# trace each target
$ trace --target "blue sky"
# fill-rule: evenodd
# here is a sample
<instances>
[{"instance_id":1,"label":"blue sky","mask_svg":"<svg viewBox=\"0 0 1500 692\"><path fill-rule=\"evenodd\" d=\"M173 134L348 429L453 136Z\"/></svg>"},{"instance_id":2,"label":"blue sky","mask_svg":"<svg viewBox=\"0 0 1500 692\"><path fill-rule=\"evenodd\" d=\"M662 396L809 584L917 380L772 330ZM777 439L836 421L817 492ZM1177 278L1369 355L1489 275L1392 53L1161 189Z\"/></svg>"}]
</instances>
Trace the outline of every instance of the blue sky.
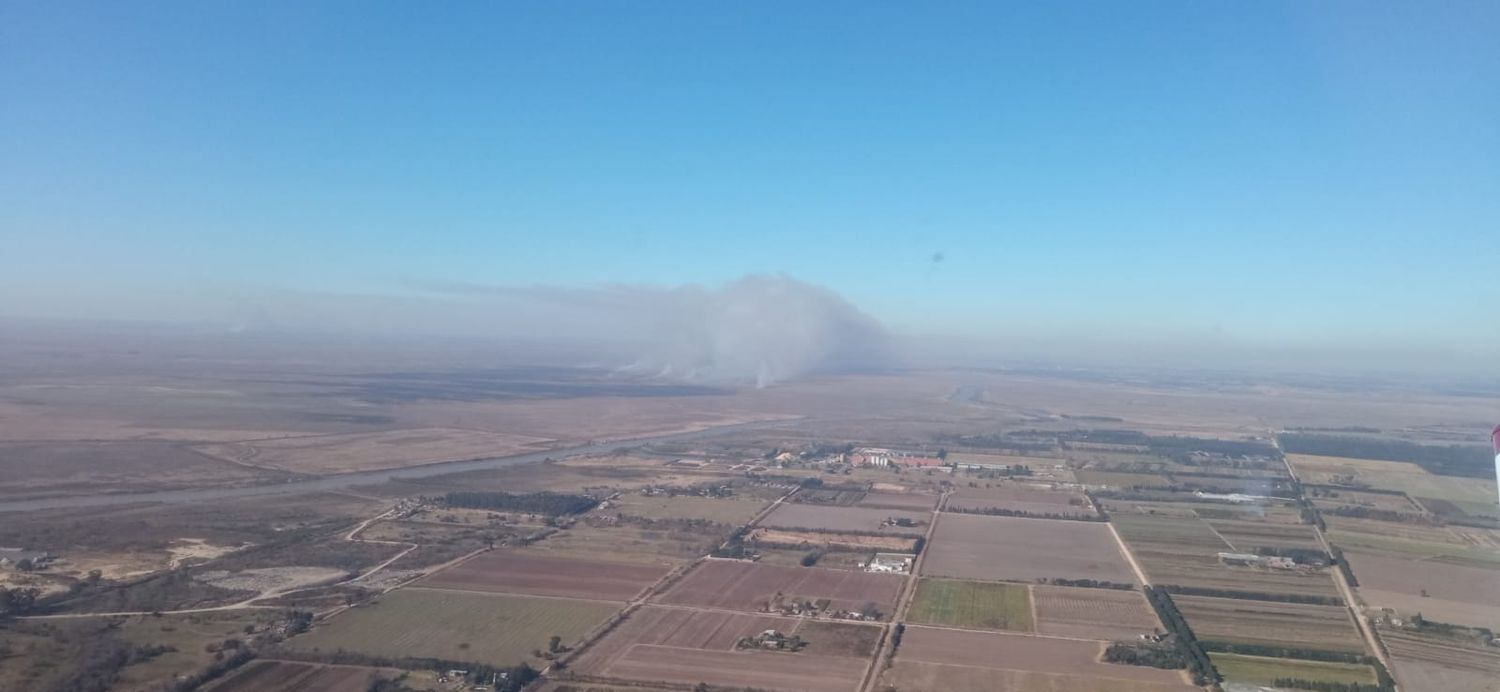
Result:
<instances>
[{"instance_id":1,"label":"blue sky","mask_svg":"<svg viewBox=\"0 0 1500 692\"><path fill-rule=\"evenodd\" d=\"M1500 365L1500 40L1500 5L1492 2L1183 3L1126 3L529 3L0 3L0 314L213 321L265 291L399 295L414 281L445 280L492 284L721 283L750 273L781 272L832 288L900 333L1039 343L1090 338L1101 348L1185 341L1257 349L1373 348Z\"/></svg>"}]
</instances>

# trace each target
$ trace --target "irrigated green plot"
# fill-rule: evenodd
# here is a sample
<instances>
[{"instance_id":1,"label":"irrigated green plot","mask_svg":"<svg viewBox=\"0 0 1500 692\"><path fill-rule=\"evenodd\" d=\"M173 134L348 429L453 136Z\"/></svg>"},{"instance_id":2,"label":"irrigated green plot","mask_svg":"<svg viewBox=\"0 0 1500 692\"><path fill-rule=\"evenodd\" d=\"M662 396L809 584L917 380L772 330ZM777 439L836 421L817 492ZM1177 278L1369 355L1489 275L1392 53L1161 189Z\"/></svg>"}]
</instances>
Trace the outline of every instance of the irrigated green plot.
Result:
<instances>
[{"instance_id":1,"label":"irrigated green plot","mask_svg":"<svg viewBox=\"0 0 1500 692\"><path fill-rule=\"evenodd\" d=\"M532 650L546 650L550 637L559 636L564 646L576 643L589 629L609 618L619 607L617 603L485 594L406 587L381 596L377 602L345 611L303 635L287 640L293 649L330 651L345 650L387 657L432 657L497 665L513 665L530 659Z\"/></svg>"},{"instance_id":2,"label":"irrigated green plot","mask_svg":"<svg viewBox=\"0 0 1500 692\"><path fill-rule=\"evenodd\" d=\"M910 622L972 628L1031 632L1035 629L1030 591L1027 585L977 582L924 578L920 582L907 618Z\"/></svg>"},{"instance_id":3,"label":"irrigated green plot","mask_svg":"<svg viewBox=\"0 0 1500 692\"><path fill-rule=\"evenodd\" d=\"M1316 682L1373 684L1377 682L1373 669L1369 665L1310 661L1216 653L1210 655L1214 667L1221 673L1227 682L1268 686L1274 685L1276 680L1290 678Z\"/></svg>"}]
</instances>

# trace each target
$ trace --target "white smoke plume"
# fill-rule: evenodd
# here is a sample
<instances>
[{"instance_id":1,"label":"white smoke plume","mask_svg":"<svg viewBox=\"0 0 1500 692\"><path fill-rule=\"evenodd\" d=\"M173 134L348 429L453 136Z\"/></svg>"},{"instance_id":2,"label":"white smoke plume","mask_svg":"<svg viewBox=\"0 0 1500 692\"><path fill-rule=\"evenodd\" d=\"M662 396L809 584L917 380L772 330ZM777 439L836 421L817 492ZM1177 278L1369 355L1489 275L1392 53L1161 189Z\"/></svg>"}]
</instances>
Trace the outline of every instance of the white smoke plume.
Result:
<instances>
[{"instance_id":1,"label":"white smoke plume","mask_svg":"<svg viewBox=\"0 0 1500 692\"><path fill-rule=\"evenodd\" d=\"M672 288L632 285L611 285L595 287L507 286L421 283L413 287L490 306L507 336L546 335L628 343L638 356L624 369L687 380L752 381L760 387L802 375L881 368L888 355L888 337L882 325L830 289L779 275L749 275L714 288L695 284Z\"/></svg>"}]
</instances>

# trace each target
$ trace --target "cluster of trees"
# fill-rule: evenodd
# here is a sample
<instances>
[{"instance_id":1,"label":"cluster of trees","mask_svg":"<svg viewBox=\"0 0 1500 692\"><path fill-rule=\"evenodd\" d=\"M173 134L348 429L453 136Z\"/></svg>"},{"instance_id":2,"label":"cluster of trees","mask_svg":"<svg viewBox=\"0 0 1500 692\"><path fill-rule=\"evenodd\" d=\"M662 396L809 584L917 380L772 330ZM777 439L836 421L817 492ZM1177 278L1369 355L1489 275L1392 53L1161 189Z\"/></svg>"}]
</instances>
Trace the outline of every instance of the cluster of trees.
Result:
<instances>
[{"instance_id":1,"label":"cluster of trees","mask_svg":"<svg viewBox=\"0 0 1500 692\"><path fill-rule=\"evenodd\" d=\"M451 491L443 499L449 507L456 507L539 514L554 516L585 513L599 504L595 498L585 495L575 495L543 492L520 494L486 491Z\"/></svg>"},{"instance_id":2,"label":"cluster of trees","mask_svg":"<svg viewBox=\"0 0 1500 692\"><path fill-rule=\"evenodd\" d=\"M1106 580L1082 579L1050 578L1042 577L1037 580L1040 584L1072 587L1093 588L1116 590L1134 590L1135 586L1128 582L1114 582Z\"/></svg>"},{"instance_id":3,"label":"cluster of trees","mask_svg":"<svg viewBox=\"0 0 1500 692\"><path fill-rule=\"evenodd\" d=\"M1345 579L1351 588L1359 587L1359 583L1350 564L1344 556L1340 548L1334 546L1331 548L1333 561L1337 568L1342 572Z\"/></svg>"},{"instance_id":4,"label":"cluster of trees","mask_svg":"<svg viewBox=\"0 0 1500 692\"><path fill-rule=\"evenodd\" d=\"M1298 659L1325 662L1364 664L1378 663L1378 659L1363 654L1299 647L1227 642L1212 640L1199 640L1199 645L1206 651L1218 653L1227 653L1266 657Z\"/></svg>"},{"instance_id":5,"label":"cluster of trees","mask_svg":"<svg viewBox=\"0 0 1500 692\"><path fill-rule=\"evenodd\" d=\"M1331 556L1320 549L1271 546L1258 546L1255 550L1256 554L1263 556L1289 558L1299 564L1325 565L1332 562Z\"/></svg>"},{"instance_id":6,"label":"cluster of trees","mask_svg":"<svg viewBox=\"0 0 1500 692\"><path fill-rule=\"evenodd\" d=\"M1114 642L1105 650L1105 661L1140 666L1168 669L1182 669L1188 667L1188 660L1185 656L1182 649L1173 642Z\"/></svg>"},{"instance_id":7,"label":"cluster of trees","mask_svg":"<svg viewBox=\"0 0 1500 692\"><path fill-rule=\"evenodd\" d=\"M0 585L0 616L26 613L36 605L40 590L34 587L23 587L7 588Z\"/></svg>"},{"instance_id":8,"label":"cluster of trees","mask_svg":"<svg viewBox=\"0 0 1500 692\"><path fill-rule=\"evenodd\" d=\"M1284 433L1279 438L1282 448L1289 453L1358 458L1414 463L1435 474L1481 478L1492 477L1492 452L1488 447L1459 445L1428 445L1390 439L1298 433Z\"/></svg>"},{"instance_id":9,"label":"cluster of trees","mask_svg":"<svg viewBox=\"0 0 1500 692\"><path fill-rule=\"evenodd\" d=\"M1203 647L1196 638L1189 625L1176 606L1168 592L1160 588L1147 586L1145 590L1148 600L1167 629L1193 678L1195 684L1206 685L1218 682L1222 680Z\"/></svg>"},{"instance_id":10,"label":"cluster of trees","mask_svg":"<svg viewBox=\"0 0 1500 692\"><path fill-rule=\"evenodd\" d=\"M980 508L950 508L946 511L955 513L1010 517L1033 518L1095 522L1105 522L1106 518L1097 514L1058 513L1044 512L1033 512L996 507L984 507Z\"/></svg>"},{"instance_id":11,"label":"cluster of trees","mask_svg":"<svg viewBox=\"0 0 1500 692\"><path fill-rule=\"evenodd\" d=\"M1337 597L1301 594L1289 594L1221 589L1203 587L1176 585L1164 585L1156 588L1168 593L1193 596L1205 596L1275 602L1338 606L1344 605L1342 599Z\"/></svg>"}]
</instances>

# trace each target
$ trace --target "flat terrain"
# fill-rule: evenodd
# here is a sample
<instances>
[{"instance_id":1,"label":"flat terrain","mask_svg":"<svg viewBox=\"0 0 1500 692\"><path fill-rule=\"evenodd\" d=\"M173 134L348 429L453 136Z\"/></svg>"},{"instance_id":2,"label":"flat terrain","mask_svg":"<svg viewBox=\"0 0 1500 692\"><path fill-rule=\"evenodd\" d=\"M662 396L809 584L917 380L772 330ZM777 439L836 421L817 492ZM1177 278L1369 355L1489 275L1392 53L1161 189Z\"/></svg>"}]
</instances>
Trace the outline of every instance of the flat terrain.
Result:
<instances>
[{"instance_id":1,"label":"flat terrain","mask_svg":"<svg viewBox=\"0 0 1500 692\"><path fill-rule=\"evenodd\" d=\"M869 492L855 505L861 507L873 507L919 511L930 511L935 507L938 497L930 494L878 492Z\"/></svg>"},{"instance_id":2,"label":"flat terrain","mask_svg":"<svg viewBox=\"0 0 1500 692\"><path fill-rule=\"evenodd\" d=\"M977 510L996 508L1035 514L1056 514L1081 516L1095 514L1081 493L1051 489L1018 483L1007 483L984 487L958 487L949 498L946 507L953 510Z\"/></svg>"},{"instance_id":3,"label":"flat terrain","mask_svg":"<svg viewBox=\"0 0 1500 692\"><path fill-rule=\"evenodd\" d=\"M1029 587L1025 585L1000 583L972 582L941 579L925 578L920 580L914 599L907 613L907 621L913 623L951 626L969 629L1008 630L1022 632L1036 631L1032 613L1032 602Z\"/></svg>"},{"instance_id":4,"label":"flat terrain","mask_svg":"<svg viewBox=\"0 0 1500 692\"><path fill-rule=\"evenodd\" d=\"M787 503L780 506L759 524L768 527L833 531L861 531L911 535L922 535L931 517L931 513L863 507L845 507L792 503ZM883 524L890 518L904 518L915 522L917 526L905 527Z\"/></svg>"},{"instance_id":5,"label":"flat terrain","mask_svg":"<svg viewBox=\"0 0 1500 692\"><path fill-rule=\"evenodd\" d=\"M1158 630L1161 626L1142 592L1035 585L1031 589L1036 611L1038 633L1053 636L1108 640L1134 640L1140 635Z\"/></svg>"},{"instance_id":6,"label":"flat terrain","mask_svg":"<svg viewBox=\"0 0 1500 692\"><path fill-rule=\"evenodd\" d=\"M1181 672L1144 667L1100 663L1104 643L1005 633L988 633L910 626L906 630L893 667L881 682L903 690L952 690L964 692L986 690L1085 690L1104 689L1137 692L1196 689L1188 685Z\"/></svg>"},{"instance_id":7,"label":"flat terrain","mask_svg":"<svg viewBox=\"0 0 1500 692\"><path fill-rule=\"evenodd\" d=\"M204 445L196 448L203 453L238 463L301 473L322 474L405 467L449 461L508 456L539 449L552 439L465 429L422 428L380 432L296 437Z\"/></svg>"},{"instance_id":8,"label":"flat terrain","mask_svg":"<svg viewBox=\"0 0 1500 692\"><path fill-rule=\"evenodd\" d=\"M1134 578L1107 526L1103 523L955 514L942 514L922 567L924 575L979 580L1032 582L1044 578L1091 579L1130 583Z\"/></svg>"},{"instance_id":9,"label":"flat terrain","mask_svg":"<svg viewBox=\"0 0 1500 692\"><path fill-rule=\"evenodd\" d=\"M662 681L691 685L702 681L714 685L817 692L848 692L856 688L866 668L867 658L842 653L867 650L871 645L849 641L868 642L870 634L878 638L878 629L872 626L848 625L844 627L866 627L871 633L852 637L848 631L816 627L805 631L808 646L798 653L785 652L736 650L736 641L769 629L802 636L804 627L823 624L813 620L652 606L647 606L634 613L572 663L572 669L582 674L643 681Z\"/></svg>"},{"instance_id":10,"label":"flat terrain","mask_svg":"<svg viewBox=\"0 0 1500 692\"><path fill-rule=\"evenodd\" d=\"M1288 459L1305 483L1331 483L1337 476L1352 477L1358 482L1379 490L1402 491L1415 498L1431 498L1455 503L1458 507L1489 508L1492 512L1496 495L1496 483L1494 478L1465 478L1432 474L1414 463L1291 454Z\"/></svg>"},{"instance_id":11,"label":"flat terrain","mask_svg":"<svg viewBox=\"0 0 1500 692\"><path fill-rule=\"evenodd\" d=\"M1395 676L1405 689L1420 691L1439 690L1446 692L1494 692L1496 679L1500 679L1500 653L1495 647L1473 642L1461 642L1399 630L1384 629L1380 635L1390 651Z\"/></svg>"},{"instance_id":12,"label":"flat terrain","mask_svg":"<svg viewBox=\"0 0 1500 692\"><path fill-rule=\"evenodd\" d=\"M1277 678L1296 678L1321 682L1369 684L1373 685L1377 682L1374 670L1370 665L1326 662L1320 662L1215 653L1210 655L1211 661L1227 682L1255 685L1271 686Z\"/></svg>"},{"instance_id":13,"label":"flat terrain","mask_svg":"<svg viewBox=\"0 0 1500 692\"><path fill-rule=\"evenodd\" d=\"M87 492L110 492L158 490L207 484L229 484L272 478L275 474L223 461L193 451L181 445L158 441L79 442L22 442L0 443L0 496L14 498Z\"/></svg>"},{"instance_id":14,"label":"flat terrain","mask_svg":"<svg viewBox=\"0 0 1500 692\"><path fill-rule=\"evenodd\" d=\"M856 534L847 534L767 528L755 528L748 537L749 542L796 546L803 545L810 547L823 546L835 546L863 550L905 553L911 553L915 546L916 537L896 536L868 536Z\"/></svg>"},{"instance_id":15,"label":"flat terrain","mask_svg":"<svg viewBox=\"0 0 1500 692\"><path fill-rule=\"evenodd\" d=\"M425 578L419 583L423 587L488 592L541 595L623 601L631 599L665 575L670 570L664 566L577 560L510 551L489 551Z\"/></svg>"},{"instance_id":16,"label":"flat terrain","mask_svg":"<svg viewBox=\"0 0 1500 692\"><path fill-rule=\"evenodd\" d=\"M205 688L214 692L258 692L266 690L279 690L289 692L366 692L376 680L393 678L395 674L387 673L383 675L379 669L351 666L314 664L284 661L259 660L248 663L229 677Z\"/></svg>"},{"instance_id":17,"label":"flat terrain","mask_svg":"<svg viewBox=\"0 0 1500 692\"><path fill-rule=\"evenodd\" d=\"M1370 605L1377 608L1391 608L1407 618L1419 612L1428 619L1440 622L1485 627L1500 631L1500 570L1449 564L1433 560L1415 560L1361 553L1350 551L1345 554L1359 582L1359 595Z\"/></svg>"},{"instance_id":18,"label":"flat terrain","mask_svg":"<svg viewBox=\"0 0 1500 692\"><path fill-rule=\"evenodd\" d=\"M596 560L614 563L631 563L671 567L701 557L709 552L727 537L728 532L722 525L694 528L669 528L665 529L631 525L609 526L593 526L581 523L567 529L551 534L546 539L518 549L516 553L563 557L581 560Z\"/></svg>"},{"instance_id":19,"label":"flat terrain","mask_svg":"<svg viewBox=\"0 0 1500 692\"><path fill-rule=\"evenodd\" d=\"M1174 601L1199 640L1278 646L1292 646L1333 651L1364 653L1365 647L1346 609L1342 607L1268 602L1237 599L1173 595Z\"/></svg>"},{"instance_id":20,"label":"flat terrain","mask_svg":"<svg viewBox=\"0 0 1500 692\"><path fill-rule=\"evenodd\" d=\"M346 611L287 642L292 649L331 651L342 649L378 656L401 657L431 657L509 666L531 659L531 651L546 648L549 636L560 636L566 645L577 641L583 634L615 613L620 606L611 603L465 592L406 587L381 596L375 603Z\"/></svg>"},{"instance_id":21,"label":"flat terrain","mask_svg":"<svg viewBox=\"0 0 1500 692\"><path fill-rule=\"evenodd\" d=\"M793 567L727 560L706 560L659 597L660 603L724 608L753 612L765 612L768 603L779 593L786 599L810 600L831 599L830 608L859 611L866 603L874 603L882 613L889 614L892 610L903 579L900 575L882 574L808 567Z\"/></svg>"},{"instance_id":22,"label":"flat terrain","mask_svg":"<svg viewBox=\"0 0 1500 692\"><path fill-rule=\"evenodd\" d=\"M685 495L671 496L645 496L635 493L628 493L611 502L612 506L600 511L650 519L705 519L710 521L738 526L750 520L769 503L761 499L740 497L712 498Z\"/></svg>"},{"instance_id":23,"label":"flat terrain","mask_svg":"<svg viewBox=\"0 0 1500 692\"><path fill-rule=\"evenodd\" d=\"M1207 522L1193 517L1113 512L1111 520L1151 580L1160 585L1178 585L1230 590L1309 595L1324 597L1339 597L1331 576L1326 571L1303 574L1287 570L1225 565L1217 559L1217 552L1233 552L1236 546L1228 542Z\"/></svg>"}]
</instances>

